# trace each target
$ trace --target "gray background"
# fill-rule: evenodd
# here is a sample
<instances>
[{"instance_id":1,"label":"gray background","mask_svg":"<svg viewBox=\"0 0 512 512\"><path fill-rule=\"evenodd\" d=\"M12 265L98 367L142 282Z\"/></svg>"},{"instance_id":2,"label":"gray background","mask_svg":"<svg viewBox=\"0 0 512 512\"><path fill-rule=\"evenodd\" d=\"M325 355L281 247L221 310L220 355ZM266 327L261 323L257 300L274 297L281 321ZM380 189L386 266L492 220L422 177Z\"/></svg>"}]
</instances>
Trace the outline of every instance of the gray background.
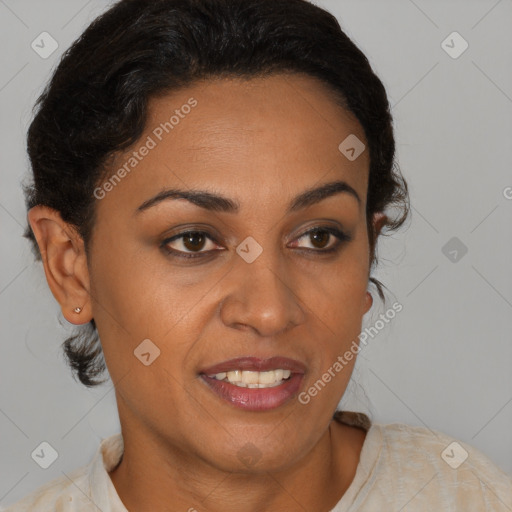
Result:
<instances>
[{"instance_id":1,"label":"gray background","mask_svg":"<svg viewBox=\"0 0 512 512\"><path fill-rule=\"evenodd\" d=\"M435 1L419 0L317 0L317 4L330 10L367 56L387 88L393 108L400 166L411 189L412 218L402 231L379 243L380 269L376 274L392 292L387 306L377 301L364 319L364 327L370 326L397 299L404 309L361 351L352 383L342 402L344 408L369 412L378 423L403 422L439 430L476 447L507 471L512 473L512 239L511 232L512 162L512 0ZM0 504L10 504L41 484L89 462L101 439L119 430L112 384L90 391L73 380L58 347L70 329L59 313L59 307L49 292L41 265L33 262L28 242L21 238L26 215L20 184L28 169L24 136L31 117L31 108L63 51L108 4L106 0L59 0L0 0L0 104L1 176L0 199L0 308L2 337L0 364ZM30 456L41 441L50 442L60 456L47 470L40 468ZM42 59L30 46L43 30L50 33L60 46L48 59ZM470 44L459 58L450 57L440 44L455 30ZM447 40L453 52L462 48L459 40Z\"/></svg>"}]
</instances>

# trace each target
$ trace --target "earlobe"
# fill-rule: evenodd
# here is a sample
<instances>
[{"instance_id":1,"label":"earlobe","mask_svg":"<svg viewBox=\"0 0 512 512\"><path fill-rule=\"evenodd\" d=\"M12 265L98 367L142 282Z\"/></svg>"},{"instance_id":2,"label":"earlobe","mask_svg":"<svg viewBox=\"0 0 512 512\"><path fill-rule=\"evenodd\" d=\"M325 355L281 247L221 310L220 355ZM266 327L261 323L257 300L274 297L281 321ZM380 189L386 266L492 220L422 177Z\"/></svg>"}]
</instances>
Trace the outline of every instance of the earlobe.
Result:
<instances>
[{"instance_id":1,"label":"earlobe","mask_svg":"<svg viewBox=\"0 0 512 512\"><path fill-rule=\"evenodd\" d=\"M53 209L42 205L37 205L28 211L28 220L38 244L47 281L52 293L61 306L63 316L72 324L83 324L89 322L92 317L91 312L89 290L89 278L83 241L73 226L63 221L59 213Z\"/></svg>"},{"instance_id":2,"label":"earlobe","mask_svg":"<svg viewBox=\"0 0 512 512\"><path fill-rule=\"evenodd\" d=\"M373 297L371 293L367 291L365 297L365 301L364 314L366 314L371 308L373 304Z\"/></svg>"}]
</instances>

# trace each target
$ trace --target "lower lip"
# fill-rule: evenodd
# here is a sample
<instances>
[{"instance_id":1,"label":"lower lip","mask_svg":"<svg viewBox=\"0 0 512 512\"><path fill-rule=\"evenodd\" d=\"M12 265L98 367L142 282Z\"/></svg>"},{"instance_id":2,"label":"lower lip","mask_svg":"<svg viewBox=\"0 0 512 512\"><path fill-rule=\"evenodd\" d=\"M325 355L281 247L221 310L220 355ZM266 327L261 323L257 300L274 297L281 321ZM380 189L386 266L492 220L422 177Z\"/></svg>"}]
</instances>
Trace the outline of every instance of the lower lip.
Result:
<instances>
[{"instance_id":1,"label":"lower lip","mask_svg":"<svg viewBox=\"0 0 512 512\"><path fill-rule=\"evenodd\" d=\"M240 387L225 381L221 381L203 374L201 376L208 386L214 392L220 397L236 407L251 411L263 411L273 409L283 405L293 397L298 391L302 382L303 374L293 373L288 380L277 386L266 388L246 388Z\"/></svg>"}]
</instances>

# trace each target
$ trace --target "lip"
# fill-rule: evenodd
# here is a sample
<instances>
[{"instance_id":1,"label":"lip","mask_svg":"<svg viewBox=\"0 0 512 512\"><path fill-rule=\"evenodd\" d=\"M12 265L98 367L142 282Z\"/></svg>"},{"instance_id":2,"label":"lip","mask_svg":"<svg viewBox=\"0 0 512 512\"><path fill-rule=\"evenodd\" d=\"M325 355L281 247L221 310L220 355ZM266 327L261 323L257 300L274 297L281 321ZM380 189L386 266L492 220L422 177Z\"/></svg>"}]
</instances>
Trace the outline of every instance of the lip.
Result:
<instances>
[{"instance_id":1,"label":"lip","mask_svg":"<svg viewBox=\"0 0 512 512\"><path fill-rule=\"evenodd\" d=\"M278 369L286 369L296 374L305 374L306 368L304 364L296 360L279 356L263 359L251 356L247 356L225 361L204 369L199 372L200 374L213 375L219 373L237 370L257 371L261 372Z\"/></svg>"},{"instance_id":2,"label":"lip","mask_svg":"<svg viewBox=\"0 0 512 512\"><path fill-rule=\"evenodd\" d=\"M222 399L234 406L249 411L266 411L282 406L291 400L298 392L302 384L306 368L303 363L286 357L274 357L267 359L261 359L254 357L243 357L223 362L207 368L200 372L200 376L207 385L209 389ZM267 388L243 388L225 381L220 381L210 376L218 373L236 370L259 371L266 371L275 369L286 369L291 371L290 378L278 386Z\"/></svg>"},{"instance_id":3,"label":"lip","mask_svg":"<svg viewBox=\"0 0 512 512\"><path fill-rule=\"evenodd\" d=\"M234 406L249 411L264 411L277 408L283 405L293 398L297 393L301 386L304 374L300 373L292 373L289 379L278 386L267 388L242 388L228 382L217 380L202 373L201 377L206 383L209 389L222 399Z\"/></svg>"}]
</instances>

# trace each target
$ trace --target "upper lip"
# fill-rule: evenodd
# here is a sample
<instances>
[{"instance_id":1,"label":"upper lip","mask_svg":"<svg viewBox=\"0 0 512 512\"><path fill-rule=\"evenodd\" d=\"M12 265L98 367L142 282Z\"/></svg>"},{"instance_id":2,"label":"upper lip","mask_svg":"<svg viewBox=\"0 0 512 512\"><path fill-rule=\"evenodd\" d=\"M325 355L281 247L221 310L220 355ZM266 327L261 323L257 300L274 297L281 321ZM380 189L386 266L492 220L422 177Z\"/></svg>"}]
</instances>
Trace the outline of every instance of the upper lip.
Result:
<instances>
[{"instance_id":1,"label":"upper lip","mask_svg":"<svg viewBox=\"0 0 512 512\"><path fill-rule=\"evenodd\" d=\"M279 369L285 369L289 370L293 373L305 373L306 369L305 365L299 361L281 356L277 356L265 359L261 359L253 356L246 356L221 362L200 371L201 374L212 375L219 373L237 370L256 371L265 371Z\"/></svg>"}]
</instances>

